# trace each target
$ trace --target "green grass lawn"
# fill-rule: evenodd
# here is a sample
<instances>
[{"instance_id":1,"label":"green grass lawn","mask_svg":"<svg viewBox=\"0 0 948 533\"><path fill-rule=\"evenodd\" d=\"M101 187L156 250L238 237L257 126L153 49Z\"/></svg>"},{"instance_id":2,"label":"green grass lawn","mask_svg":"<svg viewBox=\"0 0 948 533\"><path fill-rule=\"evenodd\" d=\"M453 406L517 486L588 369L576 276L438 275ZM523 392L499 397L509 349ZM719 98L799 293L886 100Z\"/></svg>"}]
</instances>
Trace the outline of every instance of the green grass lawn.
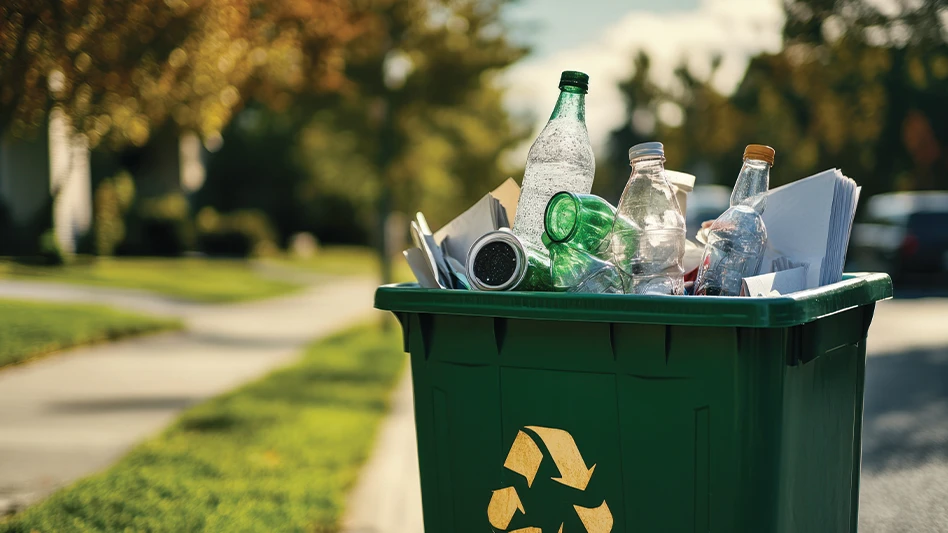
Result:
<instances>
[{"instance_id":1,"label":"green grass lawn","mask_svg":"<svg viewBox=\"0 0 948 533\"><path fill-rule=\"evenodd\" d=\"M30 266L9 262L0 262L0 277L38 281L52 281L91 285L141 289L183 299L211 303L240 301L264 298L285 294L300 288L300 284L261 275L249 261L194 258L159 259L155 258L80 258L75 264L55 267Z\"/></svg>"},{"instance_id":2,"label":"green grass lawn","mask_svg":"<svg viewBox=\"0 0 948 533\"><path fill-rule=\"evenodd\" d=\"M0 524L0 533L137 532L335 532L344 509L345 498L370 450L378 424L386 413L390 392L405 363L397 327L384 334L375 324L360 327L311 346L299 363L190 410L161 435L137 447L112 468L67 487L47 499Z\"/></svg>"},{"instance_id":3,"label":"green grass lawn","mask_svg":"<svg viewBox=\"0 0 948 533\"><path fill-rule=\"evenodd\" d=\"M116 310L104 306L29 302L14 300L0 300L0 367L19 362L30 358L73 346L115 339L121 337L145 332L179 327L180 323L174 320L150 317Z\"/></svg>"},{"instance_id":4,"label":"green grass lawn","mask_svg":"<svg viewBox=\"0 0 948 533\"><path fill-rule=\"evenodd\" d=\"M328 275L357 275L375 277L380 276L380 266L378 256L374 250L368 247L352 246L332 246L321 248L314 257L305 259L299 258L268 258L263 261L282 266L290 267L313 273ZM404 257L400 254L392 258L393 277L396 282L414 281L414 277Z\"/></svg>"},{"instance_id":5,"label":"green grass lawn","mask_svg":"<svg viewBox=\"0 0 948 533\"><path fill-rule=\"evenodd\" d=\"M26 265L0 259L0 278L71 283L88 285L140 289L187 300L209 303L223 303L267 298L287 294L301 288L307 280L301 282L297 276L282 276L279 269L257 268L268 265L294 270L301 273L331 276L358 276L377 277L379 273L378 258L370 248L351 246L322 247L314 258L305 259L282 257L248 260L193 258L100 258L81 256L72 264L54 267ZM396 281L414 281L413 275L401 256L393 258L393 274Z\"/></svg>"},{"instance_id":6,"label":"green grass lawn","mask_svg":"<svg viewBox=\"0 0 948 533\"><path fill-rule=\"evenodd\" d=\"M358 246L330 246L320 248L312 258L299 258L279 257L262 259L265 262L302 269L308 272L329 275L352 275L379 276L379 265L378 256L371 248Z\"/></svg>"}]
</instances>

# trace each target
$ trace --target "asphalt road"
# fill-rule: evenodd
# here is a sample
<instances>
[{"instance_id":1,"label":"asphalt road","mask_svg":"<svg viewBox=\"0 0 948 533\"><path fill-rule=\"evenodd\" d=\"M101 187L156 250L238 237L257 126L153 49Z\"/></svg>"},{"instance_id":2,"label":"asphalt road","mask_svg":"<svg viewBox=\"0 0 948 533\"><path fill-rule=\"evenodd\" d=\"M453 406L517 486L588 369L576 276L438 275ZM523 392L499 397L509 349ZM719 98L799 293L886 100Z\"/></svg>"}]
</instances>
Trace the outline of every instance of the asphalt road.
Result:
<instances>
[{"instance_id":1,"label":"asphalt road","mask_svg":"<svg viewBox=\"0 0 948 533\"><path fill-rule=\"evenodd\" d=\"M869 335L864 429L863 466L860 505L860 533L902 532L925 533L948 533L948 298L921 298L917 299L899 299L879 304Z\"/></svg>"}]
</instances>

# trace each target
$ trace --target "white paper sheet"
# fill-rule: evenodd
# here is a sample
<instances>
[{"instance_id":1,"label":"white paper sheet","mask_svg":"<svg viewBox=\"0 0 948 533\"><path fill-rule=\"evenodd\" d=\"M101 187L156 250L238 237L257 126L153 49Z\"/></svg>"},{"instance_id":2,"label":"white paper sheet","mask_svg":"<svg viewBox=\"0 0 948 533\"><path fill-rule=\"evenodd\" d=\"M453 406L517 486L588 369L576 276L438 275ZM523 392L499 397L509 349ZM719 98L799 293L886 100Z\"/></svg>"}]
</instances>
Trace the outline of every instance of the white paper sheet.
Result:
<instances>
[{"instance_id":1,"label":"white paper sheet","mask_svg":"<svg viewBox=\"0 0 948 533\"><path fill-rule=\"evenodd\" d=\"M516 209L516 200L519 196L519 189L513 179L508 179L499 187L486 195L473 206L433 234L435 241L440 247L444 242L443 253L452 257L465 266L468 252L475 241L485 234L501 227L508 227L514 218Z\"/></svg>"},{"instance_id":2,"label":"white paper sheet","mask_svg":"<svg viewBox=\"0 0 948 533\"><path fill-rule=\"evenodd\" d=\"M840 281L843 270L860 189L853 180L845 176L836 168L769 191L763 218L768 234L768 242L758 275L775 271L774 260L784 257L791 263L807 263L806 290Z\"/></svg>"},{"instance_id":3,"label":"white paper sheet","mask_svg":"<svg viewBox=\"0 0 948 533\"><path fill-rule=\"evenodd\" d=\"M448 288L450 285L450 279L448 276L447 268L441 255L440 247L434 244L434 238L429 235L425 235L421 229L417 221L412 221L410 227L413 240L417 248L420 249L437 284L443 288Z\"/></svg>"},{"instance_id":4,"label":"white paper sheet","mask_svg":"<svg viewBox=\"0 0 948 533\"><path fill-rule=\"evenodd\" d=\"M834 169L771 190L768 194L767 205L762 216L768 233L768 240L759 274L771 273L773 260L783 256L796 260L807 258L816 260L808 269L805 288L814 288L820 285L823 258L826 254L831 222L832 206L835 194L837 177Z\"/></svg>"},{"instance_id":5,"label":"white paper sheet","mask_svg":"<svg viewBox=\"0 0 948 533\"><path fill-rule=\"evenodd\" d=\"M698 267L703 257L705 247L702 245L700 246L693 242L686 239L685 244L685 252L683 257L682 266L685 274Z\"/></svg>"},{"instance_id":6,"label":"white paper sheet","mask_svg":"<svg viewBox=\"0 0 948 533\"><path fill-rule=\"evenodd\" d=\"M807 270L801 267L752 277L743 278L742 295L752 297L769 297L789 294L805 289Z\"/></svg>"},{"instance_id":7,"label":"white paper sheet","mask_svg":"<svg viewBox=\"0 0 948 533\"><path fill-rule=\"evenodd\" d=\"M481 236L495 229L494 224L494 209L491 204L497 201L486 195L473 206L440 229L434 235L435 241L439 246L445 243L444 252L465 264L468 251L475 241ZM450 236L446 243L444 238Z\"/></svg>"},{"instance_id":8,"label":"white paper sheet","mask_svg":"<svg viewBox=\"0 0 948 533\"><path fill-rule=\"evenodd\" d=\"M404 256L420 286L424 288L431 288L433 289L440 288L429 266L429 262L424 253L420 248L413 247L403 252Z\"/></svg>"}]
</instances>

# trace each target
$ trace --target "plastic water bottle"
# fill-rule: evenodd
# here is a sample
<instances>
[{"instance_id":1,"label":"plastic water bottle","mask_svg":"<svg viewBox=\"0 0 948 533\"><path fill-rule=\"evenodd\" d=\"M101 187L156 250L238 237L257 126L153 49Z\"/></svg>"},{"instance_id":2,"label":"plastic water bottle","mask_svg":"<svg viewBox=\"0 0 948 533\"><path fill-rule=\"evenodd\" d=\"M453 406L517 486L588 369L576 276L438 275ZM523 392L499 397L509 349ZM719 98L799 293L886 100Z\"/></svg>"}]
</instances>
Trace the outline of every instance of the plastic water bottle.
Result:
<instances>
[{"instance_id":1,"label":"plastic water bottle","mask_svg":"<svg viewBox=\"0 0 948 533\"><path fill-rule=\"evenodd\" d=\"M695 286L695 295L726 296L740 296L743 278L755 275L759 267L767 240L767 231L761 216L766 206L766 193L769 187L770 170L775 160L775 152L773 148L761 145L748 145L744 154L744 164L732 192L730 203L731 207L712 224L703 256L697 275Z\"/></svg>"},{"instance_id":2,"label":"plastic water bottle","mask_svg":"<svg viewBox=\"0 0 948 533\"><path fill-rule=\"evenodd\" d=\"M549 121L535 141L528 154L521 192L512 231L527 245L543 250L544 215L547 204L553 195L561 190L583 194L590 192L595 172L595 160L585 122L585 95L588 89L588 74L572 71L564 71L561 76L559 86L561 92Z\"/></svg>"},{"instance_id":3,"label":"plastic water bottle","mask_svg":"<svg viewBox=\"0 0 948 533\"><path fill-rule=\"evenodd\" d=\"M684 285L682 264L685 248L685 224L674 191L665 178L663 145L657 141L633 146L628 153L632 170L630 179L621 197L611 235L611 249L614 263L626 277L626 292L637 294L683 294Z\"/></svg>"}]
</instances>

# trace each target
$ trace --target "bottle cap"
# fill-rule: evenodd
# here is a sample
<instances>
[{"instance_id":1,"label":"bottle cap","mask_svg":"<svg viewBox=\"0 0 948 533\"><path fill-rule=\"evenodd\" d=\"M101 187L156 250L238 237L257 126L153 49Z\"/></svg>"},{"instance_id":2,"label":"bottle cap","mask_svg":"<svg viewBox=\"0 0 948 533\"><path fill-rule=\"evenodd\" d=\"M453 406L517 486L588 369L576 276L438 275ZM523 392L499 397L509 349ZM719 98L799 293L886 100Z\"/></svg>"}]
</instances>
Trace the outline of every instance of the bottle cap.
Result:
<instances>
[{"instance_id":1,"label":"bottle cap","mask_svg":"<svg viewBox=\"0 0 948 533\"><path fill-rule=\"evenodd\" d=\"M751 144L746 147L743 158L745 160L750 159L764 161L773 166L775 159L775 150L771 147L765 145Z\"/></svg>"},{"instance_id":2,"label":"bottle cap","mask_svg":"<svg viewBox=\"0 0 948 533\"><path fill-rule=\"evenodd\" d=\"M629 158L630 162L643 157L660 157L664 158L664 150L662 142L647 142L645 143L641 143L634 146L629 149Z\"/></svg>"},{"instance_id":3,"label":"bottle cap","mask_svg":"<svg viewBox=\"0 0 948 533\"><path fill-rule=\"evenodd\" d=\"M585 92L588 91L589 76L583 72L575 71L562 71L559 87L561 89L565 86L570 86L580 88Z\"/></svg>"}]
</instances>

